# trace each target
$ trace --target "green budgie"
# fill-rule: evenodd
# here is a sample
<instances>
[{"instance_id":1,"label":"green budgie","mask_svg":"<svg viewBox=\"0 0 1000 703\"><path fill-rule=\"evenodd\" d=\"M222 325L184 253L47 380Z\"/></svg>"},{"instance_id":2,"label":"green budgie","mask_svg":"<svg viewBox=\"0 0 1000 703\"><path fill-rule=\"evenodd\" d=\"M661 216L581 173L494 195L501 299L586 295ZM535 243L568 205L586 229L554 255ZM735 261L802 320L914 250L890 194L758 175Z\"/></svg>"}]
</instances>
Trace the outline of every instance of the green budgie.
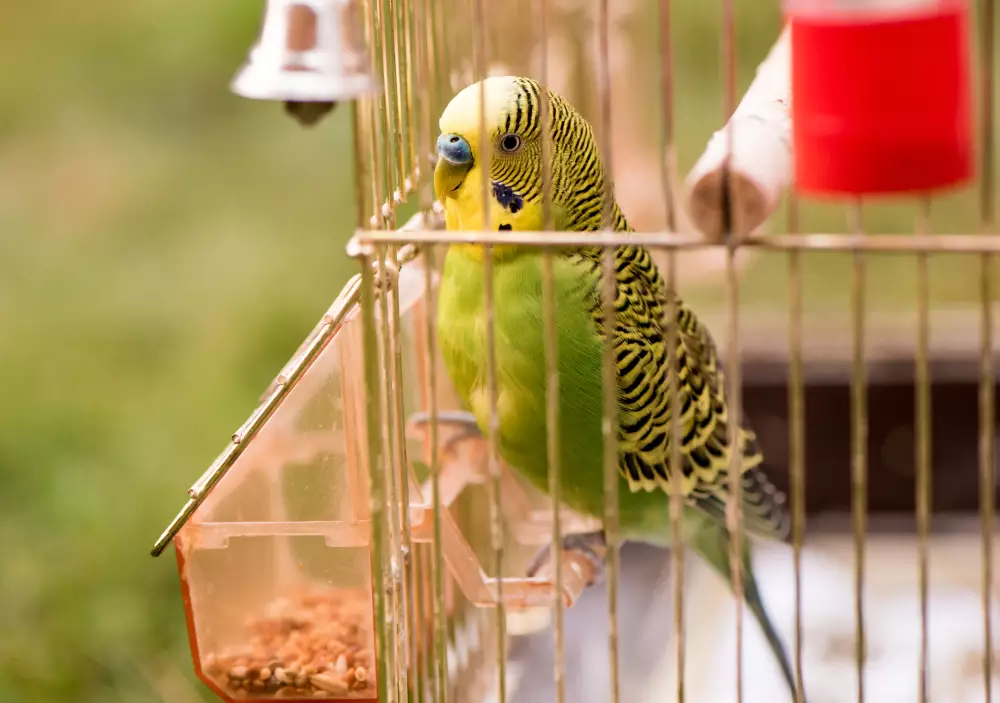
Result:
<instances>
[{"instance_id":1,"label":"green budgie","mask_svg":"<svg viewBox=\"0 0 1000 703\"><path fill-rule=\"evenodd\" d=\"M616 248L616 326L611 338L617 363L618 461L621 480L620 521L622 538L669 547L673 540L669 516L670 486L671 403L667 390L667 357L678 358L683 475L679 483L684 497L683 540L730 583L729 535L725 525L730 459L727 399L718 354L708 331L688 308L677 300L676 348L668 351L661 317L668 306L662 277L646 249L624 244ZM489 223L499 230L542 231L541 87L533 80L517 77L486 78L484 123L493 164L486 175L477 152L480 145L480 83L469 86L454 97L441 115L434 191L444 206L448 230L483 229L483 178L489 178ZM603 515L602 348L608 335L602 324L600 247L586 247L560 253L554 261L558 354L562 496L565 503L583 515ZM543 491L548 491L541 249L505 245L494 247L495 348L500 450L503 460ZM488 430L489 412L482 247L455 244L447 252L439 294L438 341L448 373L482 433ZM603 166L590 124L562 98L550 91L552 214L555 230L590 231L602 229ZM789 523L783 497L761 471L762 454L753 432L744 424L738 435L742 444L742 513L746 534L787 541ZM761 601L744 540L745 600L760 624L794 696L795 683L788 657ZM590 557L600 573L605 535L598 533L568 537L565 545ZM615 231L631 231L616 202L611 216ZM545 561L536 558L532 573Z\"/></svg>"}]
</instances>

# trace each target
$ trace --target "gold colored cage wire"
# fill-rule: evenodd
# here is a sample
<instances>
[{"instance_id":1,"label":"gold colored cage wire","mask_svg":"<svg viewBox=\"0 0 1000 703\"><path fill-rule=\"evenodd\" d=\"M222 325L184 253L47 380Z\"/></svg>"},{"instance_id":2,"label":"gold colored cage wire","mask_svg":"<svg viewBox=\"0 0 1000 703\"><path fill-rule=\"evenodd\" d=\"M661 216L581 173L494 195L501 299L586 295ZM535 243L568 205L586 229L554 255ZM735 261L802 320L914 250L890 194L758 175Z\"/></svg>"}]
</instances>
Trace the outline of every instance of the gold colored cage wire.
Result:
<instances>
[{"instance_id":1,"label":"gold colored cage wire","mask_svg":"<svg viewBox=\"0 0 1000 703\"><path fill-rule=\"evenodd\" d=\"M496 574L502 573L503 545L499 481L497 386L493 340L492 245L510 242L543 250L543 299L546 348L549 484L552 503L553 607L555 701L566 701L564 607L562 589L558 423L558 384L552 258L559 247L602 246L605 253L602 292L606 325L614 316L613 246L628 242L667 253L667 286L677 279L673 251L707 245L702 235L679 234L673 196L675 175L669 155L663 158L662 185L667 211L665 232L628 234L611 233L611 92L609 0L595 0L598 29L597 85L602 151L606 169L605 232L572 234L564 232L497 233L485 221L484 232L396 231L395 207L414 191L423 213L435 212L430 176L436 116L451 97L449 54L457 50L445 37L441 3L433 0L370 0L366 5L365 22L384 92L378 99L354 104L358 231L352 241L352 253L362 261L358 295L363 307L366 363L366 378L369 389L381 388L385 395L369 395L368 424L389 429L381 436L369 433L374 563L385 563L394 541L406 549L409 538L404 510L381 520L378 512L406 503L406 481L401 479L401 443L390 438L401 431L399 409L398 340L386 302L390 277L377 275L385 261L391 270L422 252L430 297L435 247L461 242L484 245L484 287L488 365L491 532ZM739 414L741 403L739 288L734 256L741 246L780 250L787 254L789 384L789 458L796 600L793 651L797 703L803 701L801 582L801 554L805 515L805 417L802 342L802 250L844 251L852 253L851 306L853 337L851 392L851 466L857 701L864 701L865 624L862 591L865 576L867 457L866 359L865 355L866 257L877 252L913 253L917 277L917 318L915 427L917 537L921 626L919 688L921 703L928 697L928 547L931 507L931 403L928 352L929 318L928 256L949 253L978 253L980 309L979 448L982 560L981 586L984 634L983 683L986 703L991 701L993 631L990 618L995 481L994 389L991 264L1000 247L995 218L995 0L979 0L979 205L981 232L969 234L930 234L930 198L921 198L912 235L873 235L863 231L861 199L848 205L849 234L798 233L795 191L788 194L788 233L723 239L726 256L727 359L730 409ZM610 701L619 701L618 554L618 474L615 438L615 373L612 349L607 344L603 361L606 564L609 631ZM663 154L673 154L674 108L670 0L660 0L660 62ZM680 496L671 499L674 542L672 553L677 701L684 701L683 550L680 546ZM721 44L724 75L724 120L733 114L738 100L734 0L722 0ZM470 0L467 5L474 81L486 77L490 59L486 0ZM396 609L395 623L405 614L406 594L385 590L384 573L374 573L380 663L396 660L387 649L396 641L385 628L387 609ZM730 556L736 594L741 592L739 472L734 469L728 525L735 536ZM541 56L535 78L548 85L547 50L550 11L547 0L536 0L531 8ZM504 601L497 593L497 700L505 701ZM735 596L737 701L742 700L742 598ZM551 231L550 146L543 136L543 198L546 228ZM392 687L403 693L399 673L386 668L379 675L380 700L393 700ZM436 524L434 597L442 598L439 528ZM680 470L678 424L673 421L671 471ZM434 514L438 514L437 465L431 462ZM444 676L440 650L429 675ZM433 359L434 330L429 313L426 334ZM667 384L676 389L677 373L671 368ZM720 207L725 214L728 188L724 187ZM437 429L431 421L431 446L436 446ZM435 701L443 699L444 687L437 685ZM440 643L446 623L436 622ZM489 195L484 178L484 213ZM379 334L377 317L387 327ZM427 369L434 387L434 368Z\"/></svg>"},{"instance_id":2,"label":"gold colored cage wire","mask_svg":"<svg viewBox=\"0 0 1000 703\"><path fill-rule=\"evenodd\" d=\"M362 266L304 348L295 373L301 373L350 308L361 303L368 407L368 444L379 701L408 700L407 689L429 690L435 703L447 700L444 610L433 608L433 647L415 663L417 601L428 597L439 605L444 597L437 456L430 461L434 526L428 595L407 561L401 578L393 573L391 555L411 552L404 442L398 301L390 293L400 268L421 256L430 313L424 316L428 360L435 358L433 280L438 249L457 241L483 245L487 342L493 342L492 245L510 243L541 248L543 259L544 332L546 341L548 453L552 507L554 674L556 701L566 701L565 628L561 551L559 437L558 383L552 262L559 247L600 246L605 250L602 294L606 319L614 317L613 246L629 242L666 253L668 286L676 279L674 251L711 246L726 250L726 355L731 413L741 410L739 281L734 258L741 247L782 250L787 258L789 463L795 582L795 622L791 644L798 702L803 701L801 556L805 523L805 403L803 363L802 251L845 251L851 254L850 304L852 324L851 458L855 641L858 701L864 701L865 629L863 598L867 520L866 259L877 253L912 253L917 275L915 376L916 531L921 632L918 673L921 703L928 698L928 551L931 517L931 420L928 259L931 255L974 254L979 258L980 357L979 370L979 463L984 655L982 665L985 701L991 701L993 635L990 614L993 573L995 418L991 265L1000 248L996 222L995 139L995 0L978 0L979 153L979 234L931 234L928 198L921 199L912 235L873 235L862 230L862 201L848 205L850 234L826 234L797 232L797 198L789 191L787 233L727 238L709 245L701 235L679 233L673 195L676 175L670 157L663 157L662 190L667 207L666 232L623 234L610 232L611 74L609 59L609 0L594 0L598 28L597 87L607 181L605 232L445 232L430 226L439 215L431 184L437 116L451 97L450 71L456 55L471 56L474 81L486 77L490 59L486 0L455 3L467 15L446 17L440 0L366 0L360 3L381 95L352 103L356 173L357 230L349 248ZM619 701L618 567L619 557L614 358L608 344L603 363L606 566L609 631L610 701ZM495 574L502 574L504 525L501 517L496 368L491 347L487 383L491 406L488 440L491 541ZM671 549L677 701L685 701L684 550L680 547L680 496L671 499L675 549ZM663 154L673 154L674 106L670 0L658 0ZM734 0L722 0L721 46L724 75L724 122L738 104ZM496 579L496 700L506 701L506 644L503 579ZM547 51L551 11L548 0L531 0L531 25L542 48L534 77L548 84ZM741 592L739 472L734 470L727 521L734 536L730 567ZM414 197L423 215L421 229L397 229L397 208ZM432 362L425 371L430 384L430 446L437 446L436 370ZM737 700L742 700L742 598L736 597ZM551 229L549 148L543 149L543 187L547 228ZM458 47L444 28L458 19L472 31L468 47ZM263 410L234 437L234 447L249 439L266 418ZM296 378L282 375L269 398L276 402ZM680 470L678 427L675 421L671 471ZM676 389L677 373L671 368L667 384Z\"/></svg>"}]
</instances>

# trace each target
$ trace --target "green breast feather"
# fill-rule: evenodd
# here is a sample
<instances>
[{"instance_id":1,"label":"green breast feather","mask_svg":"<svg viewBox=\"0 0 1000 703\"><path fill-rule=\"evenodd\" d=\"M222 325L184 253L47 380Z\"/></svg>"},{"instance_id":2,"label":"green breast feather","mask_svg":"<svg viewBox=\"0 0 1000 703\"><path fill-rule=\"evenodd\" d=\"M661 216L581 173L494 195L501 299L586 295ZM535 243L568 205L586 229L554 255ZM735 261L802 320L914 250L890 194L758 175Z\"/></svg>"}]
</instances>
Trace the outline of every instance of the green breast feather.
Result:
<instances>
[{"instance_id":1,"label":"green breast feather","mask_svg":"<svg viewBox=\"0 0 1000 703\"><path fill-rule=\"evenodd\" d=\"M619 424L619 469L632 494L662 494L670 492L671 421L666 342L662 319L666 307L662 278L646 249L622 245L616 249L617 292L614 349L617 368ZM505 459L543 487L545 482L544 348L539 254L523 254L512 260L495 263L496 360L502 449ZM557 281L562 432L564 471L577 471L563 494L570 501L579 492L576 508L598 513L599 471L582 474L583 465L600 466L600 444L574 430L594 431L601 411L601 346L605 340L599 295L601 249L591 248L568 253L557 265ZM723 522L730 488L729 426L724 380L715 346L707 330L680 300L676 308L679 407L681 411L682 492L690 505ZM485 321L482 312L482 264L453 248L446 261L439 311L439 342L450 374L460 395L467 401L483 429L487 424ZM741 430L743 524L748 532L774 539L785 539L789 530L782 499L759 467L763 459L754 434L745 424Z\"/></svg>"}]
</instances>

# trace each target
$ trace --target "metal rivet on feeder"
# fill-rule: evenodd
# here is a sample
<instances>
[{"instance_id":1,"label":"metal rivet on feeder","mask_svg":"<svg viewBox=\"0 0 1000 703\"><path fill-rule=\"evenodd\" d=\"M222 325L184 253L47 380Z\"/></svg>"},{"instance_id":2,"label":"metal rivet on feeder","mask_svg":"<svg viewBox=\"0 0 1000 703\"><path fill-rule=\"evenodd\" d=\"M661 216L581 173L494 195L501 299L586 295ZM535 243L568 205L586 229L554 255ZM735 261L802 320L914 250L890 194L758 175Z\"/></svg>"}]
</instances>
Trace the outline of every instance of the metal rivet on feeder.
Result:
<instances>
[{"instance_id":1,"label":"metal rivet on feeder","mask_svg":"<svg viewBox=\"0 0 1000 703\"><path fill-rule=\"evenodd\" d=\"M370 72L370 64L357 4L352 0L268 0L259 40L251 50L248 60L230 85L234 92L246 98L283 101L288 112L304 125L313 125L339 102L369 95L379 90Z\"/></svg>"}]
</instances>

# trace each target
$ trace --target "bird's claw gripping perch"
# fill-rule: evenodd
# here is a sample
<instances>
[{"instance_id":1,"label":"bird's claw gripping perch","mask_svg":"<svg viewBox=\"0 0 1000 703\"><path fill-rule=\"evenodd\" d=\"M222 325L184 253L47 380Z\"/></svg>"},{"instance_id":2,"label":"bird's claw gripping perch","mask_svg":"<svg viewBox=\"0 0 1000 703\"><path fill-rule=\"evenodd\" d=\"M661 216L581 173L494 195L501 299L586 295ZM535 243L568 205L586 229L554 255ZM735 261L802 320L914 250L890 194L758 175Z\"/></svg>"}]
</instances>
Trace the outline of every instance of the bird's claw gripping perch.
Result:
<instances>
[{"instance_id":1,"label":"bird's claw gripping perch","mask_svg":"<svg viewBox=\"0 0 1000 703\"><path fill-rule=\"evenodd\" d=\"M604 556L606 552L606 544L605 537L603 531L565 536L561 542L563 552L573 552L586 558L593 568L593 576L586 585L588 586L597 585L603 582L605 573L604 562ZM551 544L539 549L528 566L527 573L528 578L536 576L540 570L551 562L552 556Z\"/></svg>"},{"instance_id":2,"label":"bird's claw gripping perch","mask_svg":"<svg viewBox=\"0 0 1000 703\"><path fill-rule=\"evenodd\" d=\"M473 438L482 438L482 434L473 414L465 411L445 411L436 413L439 430L443 426L449 425L461 428L446 441L441 446L440 456L448 456L461 441ZM430 424L431 420L431 413L421 411L413 414L408 418L407 425L412 428L417 429Z\"/></svg>"}]
</instances>

